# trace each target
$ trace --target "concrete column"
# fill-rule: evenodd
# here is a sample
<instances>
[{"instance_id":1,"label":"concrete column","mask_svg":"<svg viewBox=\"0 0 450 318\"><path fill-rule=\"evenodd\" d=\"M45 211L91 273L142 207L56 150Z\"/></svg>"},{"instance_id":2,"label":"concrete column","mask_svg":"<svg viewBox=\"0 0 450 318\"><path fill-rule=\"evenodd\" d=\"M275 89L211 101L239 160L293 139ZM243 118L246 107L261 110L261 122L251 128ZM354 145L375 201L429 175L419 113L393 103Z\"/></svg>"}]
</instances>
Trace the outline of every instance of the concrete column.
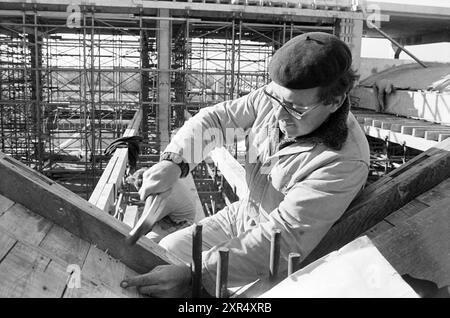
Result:
<instances>
[{"instance_id":1,"label":"concrete column","mask_svg":"<svg viewBox=\"0 0 450 318\"><path fill-rule=\"evenodd\" d=\"M352 66L354 70L358 72L360 68L361 58L361 48L363 29L363 20L345 19L341 19L338 24L338 30L337 34L341 40L347 43L351 50L353 59L353 63Z\"/></svg>"},{"instance_id":2,"label":"concrete column","mask_svg":"<svg viewBox=\"0 0 450 318\"><path fill-rule=\"evenodd\" d=\"M159 19L157 26L157 40L158 62L159 73L158 80L158 127L160 135L160 149L161 153L165 149L169 142L170 116L170 74L169 70L170 68L171 46L171 22L167 19ZM157 14L161 18L170 18L170 11L167 9L160 9Z\"/></svg>"}]
</instances>

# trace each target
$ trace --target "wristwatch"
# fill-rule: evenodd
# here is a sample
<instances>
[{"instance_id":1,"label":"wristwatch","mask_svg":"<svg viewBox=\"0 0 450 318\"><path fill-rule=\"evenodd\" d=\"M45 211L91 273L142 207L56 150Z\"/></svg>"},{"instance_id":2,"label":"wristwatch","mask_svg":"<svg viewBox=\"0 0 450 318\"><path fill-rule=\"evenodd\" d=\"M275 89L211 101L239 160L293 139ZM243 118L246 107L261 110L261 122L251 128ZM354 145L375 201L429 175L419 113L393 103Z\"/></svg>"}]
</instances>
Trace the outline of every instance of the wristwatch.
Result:
<instances>
[{"instance_id":1,"label":"wristwatch","mask_svg":"<svg viewBox=\"0 0 450 318\"><path fill-rule=\"evenodd\" d=\"M189 173L189 164L183 161L183 159L179 154L170 152L164 152L160 157L160 161L167 160L172 162L176 164L180 167L181 171L180 179L186 177Z\"/></svg>"}]
</instances>

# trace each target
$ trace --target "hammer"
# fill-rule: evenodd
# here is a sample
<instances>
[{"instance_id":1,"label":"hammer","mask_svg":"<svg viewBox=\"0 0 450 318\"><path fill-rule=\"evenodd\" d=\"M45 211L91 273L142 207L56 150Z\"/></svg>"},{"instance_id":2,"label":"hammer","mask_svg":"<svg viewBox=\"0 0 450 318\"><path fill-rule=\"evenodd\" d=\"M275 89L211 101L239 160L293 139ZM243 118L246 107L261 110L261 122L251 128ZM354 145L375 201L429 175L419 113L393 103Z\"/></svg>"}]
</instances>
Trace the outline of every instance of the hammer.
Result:
<instances>
[{"instance_id":1,"label":"hammer","mask_svg":"<svg viewBox=\"0 0 450 318\"><path fill-rule=\"evenodd\" d=\"M152 230L154 225L161 217L166 203L165 199L171 191L167 191L165 192L148 196L146 200L143 212L137 223L135 224L134 228L130 231L128 236L125 241L130 245L134 245L141 237L145 235Z\"/></svg>"}]
</instances>

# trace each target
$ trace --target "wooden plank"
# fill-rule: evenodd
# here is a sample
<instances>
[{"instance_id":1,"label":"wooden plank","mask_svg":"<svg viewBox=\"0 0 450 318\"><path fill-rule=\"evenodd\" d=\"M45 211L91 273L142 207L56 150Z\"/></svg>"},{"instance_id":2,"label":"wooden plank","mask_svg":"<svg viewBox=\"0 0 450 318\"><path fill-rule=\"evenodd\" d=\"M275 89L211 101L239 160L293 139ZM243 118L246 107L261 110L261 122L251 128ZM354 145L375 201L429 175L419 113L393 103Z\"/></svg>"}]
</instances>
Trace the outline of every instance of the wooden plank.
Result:
<instances>
[{"instance_id":1,"label":"wooden plank","mask_svg":"<svg viewBox=\"0 0 450 318\"><path fill-rule=\"evenodd\" d=\"M384 232L389 229L393 228L393 226L391 223L387 222L384 220L382 220L382 221L378 223L364 233L363 235L367 235L371 239Z\"/></svg>"},{"instance_id":2,"label":"wooden plank","mask_svg":"<svg viewBox=\"0 0 450 318\"><path fill-rule=\"evenodd\" d=\"M444 180L450 177L450 138L440 143L436 146L414 158L405 164L389 173L384 177L372 184L369 191L367 188L362 191L361 195L356 198L341 218L336 222L318 245L310 254L302 264L305 265L326 254L341 247L355 238L382 220L390 214L403 206L421 194L431 189ZM387 182L383 181L384 178L390 178ZM377 186L378 182L381 186Z\"/></svg>"},{"instance_id":3,"label":"wooden plank","mask_svg":"<svg viewBox=\"0 0 450 318\"><path fill-rule=\"evenodd\" d=\"M402 207L385 218L386 221L396 226L402 223L412 216L429 207L430 206L424 203L423 203L416 199L414 199Z\"/></svg>"},{"instance_id":4,"label":"wooden plank","mask_svg":"<svg viewBox=\"0 0 450 318\"><path fill-rule=\"evenodd\" d=\"M61 268L65 268L66 273L70 275L69 267L75 264L79 266L80 270L81 287L68 285L69 279L66 280L66 284L64 297L105 297L109 298L114 297L137 297L128 291L124 290L124 292L116 291L91 277L86 277L81 269L90 246L87 242L82 241L68 232L57 226L54 226L42 242L40 247L35 247L25 242L19 242L26 248L34 251L43 258L59 264ZM14 245L17 241L13 234L0 229L0 263L9 250L11 250ZM97 268L94 270L103 271L103 268ZM48 296L44 291L41 296ZM39 289L35 292L39 293ZM96 276L91 274L90 276ZM33 296L39 296L38 294Z\"/></svg>"},{"instance_id":5,"label":"wooden plank","mask_svg":"<svg viewBox=\"0 0 450 318\"><path fill-rule=\"evenodd\" d=\"M7 230L20 240L25 241L33 245L38 245L46 235L52 226L52 222L35 213L32 212L20 204L15 204L0 217L0 227Z\"/></svg>"},{"instance_id":6,"label":"wooden plank","mask_svg":"<svg viewBox=\"0 0 450 318\"><path fill-rule=\"evenodd\" d=\"M73 234L81 238L103 250L107 250L111 255L139 273L146 273L159 264L174 263L182 263L177 257L150 240L144 237L135 246L129 246L124 243L129 231L128 226L111 216L106 214L85 200L49 179L40 175L35 171L19 162L0 153L0 192L12 200L21 204L67 230Z\"/></svg>"},{"instance_id":7,"label":"wooden plank","mask_svg":"<svg viewBox=\"0 0 450 318\"><path fill-rule=\"evenodd\" d=\"M415 120L407 118L401 117L397 117L390 115L382 114L378 115L369 113L370 114L359 113L357 118L360 118L359 122L365 125L372 126L378 128L389 130L396 132L401 132L402 126L408 127L409 126L431 126L434 124L419 120Z\"/></svg>"},{"instance_id":8,"label":"wooden plank","mask_svg":"<svg viewBox=\"0 0 450 318\"><path fill-rule=\"evenodd\" d=\"M139 131L142 122L142 118L143 114L142 109L139 109L133 117L129 124L128 125L123 135L124 137L133 136L137 135Z\"/></svg>"},{"instance_id":9,"label":"wooden plank","mask_svg":"<svg viewBox=\"0 0 450 318\"><path fill-rule=\"evenodd\" d=\"M437 142L432 140L428 140L421 138L403 134L393 131L392 128L395 124L392 124L390 130L378 128L371 126L361 125L361 127L365 133L365 134L379 139L383 139L383 140L387 137L389 141L402 145L405 142L407 146L418 150L425 151L435 146Z\"/></svg>"},{"instance_id":10,"label":"wooden plank","mask_svg":"<svg viewBox=\"0 0 450 318\"><path fill-rule=\"evenodd\" d=\"M0 297L60 297L65 289L68 276L65 266L41 254L36 250L29 246L18 242L0 264Z\"/></svg>"},{"instance_id":11,"label":"wooden plank","mask_svg":"<svg viewBox=\"0 0 450 318\"><path fill-rule=\"evenodd\" d=\"M423 127L425 126L432 127L432 123L427 123L423 121L412 121L402 120L397 123L393 123L390 128L393 132L396 132L407 135L411 135L412 133L412 128L417 127Z\"/></svg>"},{"instance_id":12,"label":"wooden plank","mask_svg":"<svg viewBox=\"0 0 450 318\"><path fill-rule=\"evenodd\" d=\"M226 180L235 191L239 198L242 198L246 196L249 190L246 182L245 175L245 170L237 161L224 147L220 147L213 150L210 154L210 156L214 163L218 168Z\"/></svg>"},{"instance_id":13,"label":"wooden plank","mask_svg":"<svg viewBox=\"0 0 450 318\"><path fill-rule=\"evenodd\" d=\"M3 259L9 252L13 247L16 244L17 240L8 235L3 231L0 228L0 264Z\"/></svg>"},{"instance_id":14,"label":"wooden plank","mask_svg":"<svg viewBox=\"0 0 450 318\"><path fill-rule=\"evenodd\" d=\"M89 199L89 202L95 205L105 212L109 212L111 207L117 199L117 192L122 184L122 180L126 170L128 162L128 148L117 148L108 163L94 190ZM142 110L138 110L134 115L123 135L125 137L137 135L142 119Z\"/></svg>"},{"instance_id":15,"label":"wooden plank","mask_svg":"<svg viewBox=\"0 0 450 318\"><path fill-rule=\"evenodd\" d=\"M439 134L438 141L439 142L440 142L450 137L450 134Z\"/></svg>"},{"instance_id":16,"label":"wooden plank","mask_svg":"<svg viewBox=\"0 0 450 318\"><path fill-rule=\"evenodd\" d=\"M89 202L95 206L102 193L104 187L108 181L110 175L114 169L116 165L118 159L117 157L113 155L113 156L108 162L100 178L89 199Z\"/></svg>"},{"instance_id":17,"label":"wooden plank","mask_svg":"<svg viewBox=\"0 0 450 318\"><path fill-rule=\"evenodd\" d=\"M402 119L396 118L393 119L391 118L387 119L377 119L372 121L372 126L379 128L384 129L390 130L392 125L399 124L400 122L404 122Z\"/></svg>"},{"instance_id":18,"label":"wooden plank","mask_svg":"<svg viewBox=\"0 0 450 318\"><path fill-rule=\"evenodd\" d=\"M450 284L450 200L447 199L435 206L426 209L420 212L402 224L392 229L387 231L373 240L374 243L380 251L399 273L402 275L407 273L416 278L429 280L435 282L439 288Z\"/></svg>"},{"instance_id":19,"label":"wooden plank","mask_svg":"<svg viewBox=\"0 0 450 318\"><path fill-rule=\"evenodd\" d=\"M2 195L0 195L0 216L10 208L14 203L14 202Z\"/></svg>"},{"instance_id":20,"label":"wooden plank","mask_svg":"<svg viewBox=\"0 0 450 318\"><path fill-rule=\"evenodd\" d=\"M450 179L446 179L428 191L418 196L416 199L421 202L429 206L432 206L438 203L438 201L439 201L450 198Z\"/></svg>"},{"instance_id":21,"label":"wooden plank","mask_svg":"<svg viewBox=\"0 0 450 318\"><path fill-rule=\"evenodd\" d=\"M126 206L126 208L124 214L123 221L124 223L132 228L133 228L137 220L138 211L138 207L136 205L132 205L130 206Z\"/></svg>"},{"instance_id":22,"label":"wooden plank","mask_svg":"<svg viewBox=\"0 0 450 318\"><path fill-rule=\"evenodd\" d=\"M132 277L138 274L130 269L122 263L117 260L112 258L111 256L95 247L96 246L91 246L87 255L85 263L82 269L82 272L85 277L94 281L100 282L117 294L123 294L132 297L139 297L140 295L135 287L125 289L121 288L120 283L126 278Z\"/></svg>"},{"instance_id":23,"label":"wooden plank","mask_svg":"<svg viewBox=\"0 0 450 318\"><path fill-rule=\"evenodd\" d=\"M424 138L428 140L432 140L439 141L439 142L449 137L450 137L450 131L446 130L440 130L432 131L426 130L424 133Z\"/></svg>"},{"instance_id":24,"label":"wooden plank","mask_svg":"<svg viewBox=\"0 0 450 318\"><path fill-rule=\"evenodd\" d=\"M76 264L81 267L83 264L87 255L90 245L89 243L83 240L76 236L59 226L54 225L40 244L39 246L44 250L59 257L69 264Z\"/></svg>"},{"instance_id":25,"label":"wooden plank","mask_svg":"<svg viewBox=\"0 0 450 318\"><path fill-rule=\"evenodd\" d=\"M438 133L449 133L450 131L450 127L446 128L441 126L442 127L437 127L413 128L412 131L412 135L416 137L419 137L431 140L437 140ZM429 132L433 132L437 133L436 136L436 138L432 139L430 138L426 138L426 133L431 133Z\"/></svg>"},{"instance_id":26,"label":"wooden plank","mask_svg":"<svg viewBox=\"0 0 450 318\"><path fill-rule=\"evenodd\" d=\"M96 204L95 204L98 208L107 213L113 208L114 204L114 202L115 184L110 183L106 183L104 187Z\"/></svg>"},{"instance_id":27,"label":"wooden plank","mask_svg":"<svg viewBox=\"0 0 450 318\"><path fill-rule=\"evenodd\" d=\"M63 298L118 298L131 297L128 295L123 293L119 293L107 286L106 286L100 282L89 279L81 275L81 284L80 288L67 288L64 293ZM140 296L134 296L137 297L142 297Z\"/></svg>"},{"instance_id":28,"label":"wooden plank","mask_svg":"<svg viewBox=\"0 0 450 318\"><path fill-rule=\"evenodd\" d=\"M116 150L114 154L117 158L116 164L110 175L108 179L107 184L114 184L113 195L113 196L114 201L117 197L117 192L120 187L121 187L123 178L125 174L128 163L128 149L126 148L120 148ZM109 191L105 189L104 189L103 191Z\"/></svg>"},{"instance_id":29,"label":"wooden plank","mask_svg":"<svg viewBox=\"0 0 450 318\"><path fill-rule=\"evenodd\" d=\"M401 130L400 132L403 134L414 135L412 136L419 137L424 137L413 134L415 129L417 129L419 133L420 129L431 129L434 127L439 127L437 126L429 125L425 125L419 124L421 125L415 124L405 124L407 125L402 125Z\"/></svg>"}]
</instances>

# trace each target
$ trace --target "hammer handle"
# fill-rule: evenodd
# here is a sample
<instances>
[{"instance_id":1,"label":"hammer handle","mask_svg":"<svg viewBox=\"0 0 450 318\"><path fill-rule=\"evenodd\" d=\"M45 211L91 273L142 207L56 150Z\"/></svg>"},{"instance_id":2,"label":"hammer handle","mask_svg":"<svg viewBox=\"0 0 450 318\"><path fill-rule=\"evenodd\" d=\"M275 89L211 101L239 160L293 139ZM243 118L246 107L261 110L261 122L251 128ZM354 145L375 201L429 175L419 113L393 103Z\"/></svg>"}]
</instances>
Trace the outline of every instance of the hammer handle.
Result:
<instances>
[{"instance_id":1,"label":"hammer handle","mask_svg":"<svg viewBox=\"0 0 450 318\"><path fill-rule=\"evenodd\" d=\"M159 214L156 214L158 208L160 207L162 200L161 196L159 194L147 197L142 215L134 227L130 232L125 242L130 245L134 245L139 239L141 237L147 234L152 228L155 222L158 220Z\"/></svg>"}]
</instances>

